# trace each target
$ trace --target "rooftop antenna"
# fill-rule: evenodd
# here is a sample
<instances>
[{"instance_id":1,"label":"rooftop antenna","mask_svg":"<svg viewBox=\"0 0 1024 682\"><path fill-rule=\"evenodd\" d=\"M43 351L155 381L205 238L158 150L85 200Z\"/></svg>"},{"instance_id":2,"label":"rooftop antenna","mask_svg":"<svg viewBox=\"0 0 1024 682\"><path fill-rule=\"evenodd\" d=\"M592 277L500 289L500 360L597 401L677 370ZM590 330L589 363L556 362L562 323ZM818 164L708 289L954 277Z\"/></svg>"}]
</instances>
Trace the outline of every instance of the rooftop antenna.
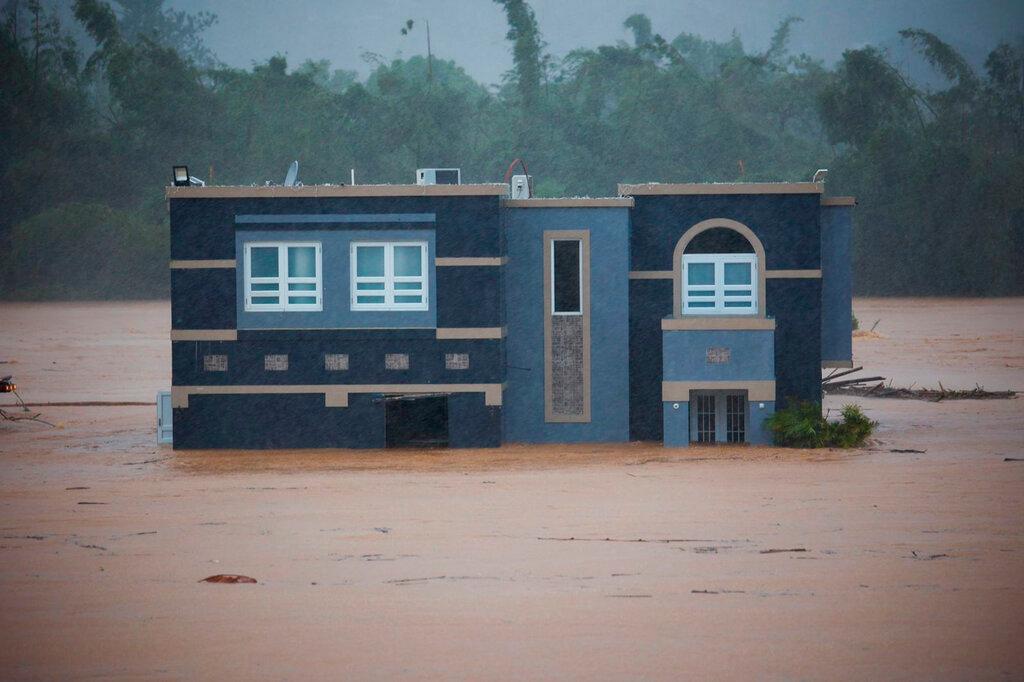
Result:
<instances>
[{"instance_id":1,"label":"rooftop antenna","mask_svg":"<svg viewBox=\"0 0 1024 682\"><path fill-rule=\"evenodd\" d=\"M350 172L350 185L355 185L355 169L351 167Z\"/></svg>"},{"instance_id":2,"label":"rooftop antenna","mask_svg":"<svg viewBox=\"0 0 1024 682\"><path fill-rule=\"evenodd\" d=\"M298 161L296 160L292 162L289 168L284 181L284 186L295 186L298 173Z\"/></svg>"}]
</instances>

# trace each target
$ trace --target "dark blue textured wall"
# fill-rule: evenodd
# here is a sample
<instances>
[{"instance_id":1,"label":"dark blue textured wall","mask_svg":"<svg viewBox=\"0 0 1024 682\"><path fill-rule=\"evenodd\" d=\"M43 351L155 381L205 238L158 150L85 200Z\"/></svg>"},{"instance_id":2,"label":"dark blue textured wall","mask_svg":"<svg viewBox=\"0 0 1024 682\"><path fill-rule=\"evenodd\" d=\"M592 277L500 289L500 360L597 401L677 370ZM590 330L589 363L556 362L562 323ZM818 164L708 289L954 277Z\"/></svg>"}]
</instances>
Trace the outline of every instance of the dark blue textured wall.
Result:
<instances>
[{"instance_id":1,"label":"dark blue textured wall","mask_svg":"<svg viewBox=\"0 0 1024 682\"><path fill-rule=\"evenodd\" d=\"M819 194L771 195L715 195L660 195L635 197L635 207L632 214L631 270L671 270L674 247L685 231L701 221L713 218L725 218L737 221L749 227L761 240L766 252L767 269L818 269L820 264L819 210L820 198Z\"/></svg>"},{"instance_id":2,"label":"dark blue textured wall","mask_svg":"<svg viewBox=\"0 0 1024 682\"><path fill-rule=\"evenodd\" d=\"M211 269L176 269L171 271L171 301L172 329L234 329L236 325L235 294L235 268L213 268Z\"/></svg>"},{"instance_id":3,"label":"dark blue textured wall","mask_svg":"<svg viewBox=\"0 0 1024 682\"><path fill-rule=\"evenodd\" d=\"M852 360L852 208L848 206L822 207L822 360L847 362Z\"/></svg>"},{"instance_id":4,"label":"dark blue textured wall","mask_svg":"<svg viewBox=\"0 0 1024 682\"><path fill-rule=\"evenodd\" d=\"M438 310L437 327L498 327L502 325L501 266L457 266L436 268Z\"/></svg>"},{"instance_id":5,"label":"dark blue textured wall","mask_svg":"<svg viewBox=\"0 0 1024 682\"><path fill-rule=\"evenodd\" d=\"M347 408L325 407L323 394L304 394L282 395L263 394L259 395L190 395L188 408L173 410L174 449L218 449L229 448L262 449L324 448L336 447L359 448L381 448L385 446L385 420L384 403L379 397L367 394L352 394Z\"/></svg>"},{"instance_id":6,"label":"dark blue textured wall","mask_svg":"<svg viewBox=\"0 0 1024 682\"><path fill-rule=\"evenodd\" d=\"M660 320L671 315L673 291L671 280L638 280L629 281L629 341L630 439L636 440L662 441L663 414L661 386L662 378L662 348L663 334Z\"/></svg>"},{"instance_id":7,"label":"dark blue textured wall","mask_svg":"<svg viewBox=\"0 0 1024 682\"><path fill-rule=\"evenodd\" d=\"M437 340L434 329L329 329L343 325L327 321L324 328L299 331L239 330L237 342L172 342L172 384L178 385L503 383L504 375L504 340ZM172 260L235 259L242 265L236 249L236 230L267 233L342 231L404 232L428 228L434 231L434 257L500 257L504 255L500 200L492 196L329 198L233 198L169 200ZM308 395L229 395L191 396L189 408L175 410L175 447L384 447L384 404L364 395L352 395L349 408L325 408L323 394ZM444 327L494 327L502 325L500 267L435 267L436 325ZM172 275L172 329L236 329L236 270L232 269L173 270ZM453 447L497 445L501 439L500 407L486 407L482 394L458 394L450 402L450 428ZM236 224L236 216L304 216L313 214L433 214L434 223L410 222L269 222ZM350 363L348 371L326 372L323 353L348 353ZM393 371L383 368L386 353L409 353L410 370ZM263 355L288 354L289 369L280 373L264 371ZM204 354L228 355L228 372L203 372ZM469 353L469 370L445 370L445 353ZM325 276L324 300L348 294L330 289ZM282 313L282 327L287 327L290 313Z\"/></svg>"},{"instance_id":8,"label":"dark blue textured wall","mask_svg":"<svg viewBox=\"0 0 1024 682\"><path fill-rule=\"evenodd\" d=\"M776 404L779 409L785 409L790 398L814 402L821 402L821 354L821 318L820 313L821 279L768 279L766 289L767 315L776 319L775 351L776 355Z\"/></svg>"},{"instance_id":9,"label":"dark blue textured wall","mask_svg":"<svg viewBox=\"0 0 1024 682\"><path fill-rule=\"evenodd\" d=\"M262 214L434 213L436 217L437 253L438 257L497 257L502 255L499 214L499 196L440 196L436 197L258 198L170 199L171 259L235 259L234 246L235 215ZM414 229L423 226L413 223L389 225L371 224L372 229ZM258 229L295 229L296 224L260 225ZM305 226L314 229L324 229L324 224ZM252 229L253 225L241 225L241 229ZM352 229L352 224L345 224L343 229Z\"/></svg>"},{"instance_id":10,"label":"dark blue textured wall","mask_svg":"<svg viewBox=\"0 0 1024 682\"><path fill-rule=\"evenodd\" d=\"M435 340L432 329L428 338L393 335L361 338L342 335L300 336L287 332L273 333L265 332L261 340L240 340L236 342L178 341L172 343L172 368L175 385L274 385L344 384L501 383L503 374L501 344L500 340ZM203 357L207 353L228 355L228 372L207 372L203 370ZM349 355L349 371L325 371L324 353L344 353ZM384 358L387 353L407 353L411 357L409 370L385 370ZM470 362L469 370L445 370L445 353L468 353ZM268 354L286 354L289 358L289 369L284 371L265 371L264 356Z\"/></svg>"},{"instance_id":11,"label":"dark blue textured wall","mask_svg":"<svg viewBox=\"0 0 1024 682\"><path fill-rule=\"evenodd\" d=\"M702 221L714 218L731 219L748 226L764 245L767 269L819 269L821 261L820 202L819 194L763 194L755 195L661 195L637 196L631 218L631 271L673 270L673 249L686 230ZM785 407L787 398L820 401L821 280L817 279L768 279L766 286L766 314L776 320L775 365L778 408ZM661 318L672 316L672 280L632 280L630 286L630 437L637 440L660 440L662 436L661 370L662 358Z\"/></svg>"},{"instance_id":12,"label":"dark blue textured wall","mask_svg":"<svg viewBox=\"0 0 1024 682\"><path fill-rule=\"evenodd\" d=\"M483 395L478 393L450 394L448 398L449 430L449 446L455 448L498 447L502 441L502 409L495 406L487 406Z\"/></svg>"}]
</instances>

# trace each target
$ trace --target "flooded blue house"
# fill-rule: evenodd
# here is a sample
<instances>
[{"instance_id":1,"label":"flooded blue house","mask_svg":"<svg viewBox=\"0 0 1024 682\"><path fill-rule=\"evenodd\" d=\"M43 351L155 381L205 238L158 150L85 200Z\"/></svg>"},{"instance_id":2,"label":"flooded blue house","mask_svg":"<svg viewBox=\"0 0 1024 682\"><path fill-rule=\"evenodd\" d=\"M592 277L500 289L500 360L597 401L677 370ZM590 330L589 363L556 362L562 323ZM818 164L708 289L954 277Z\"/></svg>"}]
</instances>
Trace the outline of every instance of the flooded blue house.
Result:
<instances>
[{"instance_id":1,"label":"flooded blue house","mask_svg":"<svg viewBox=\"0 0 1024 682\"><path fill-rule=\"evenodd\" d=\"M412 185L170 186L173 447L179 448L372 448L418 445L493 447L506 442L549 443L661 441L668 446L715 442L769 442L763 419L792 400L819 401L821 368L851 366L851 197L825 197L823 183L620 184L617 198L528 198L528 184L459 184L440 170L421 174Z\"/></svg>"}]
</instances>

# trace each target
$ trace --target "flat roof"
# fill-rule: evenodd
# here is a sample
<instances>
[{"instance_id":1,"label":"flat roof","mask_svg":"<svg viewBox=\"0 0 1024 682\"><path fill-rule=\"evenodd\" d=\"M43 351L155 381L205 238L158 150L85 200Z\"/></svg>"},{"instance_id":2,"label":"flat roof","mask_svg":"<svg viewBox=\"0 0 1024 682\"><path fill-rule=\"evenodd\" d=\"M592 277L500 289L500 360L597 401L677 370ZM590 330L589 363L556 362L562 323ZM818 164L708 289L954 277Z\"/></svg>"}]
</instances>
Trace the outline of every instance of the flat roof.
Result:
<instances>
[{"instance_id":1,"label":"flat roof","mask_svg":"<svg viewBox=\"0 0 1024 682\"><path fill-rule=\"evenodd\" d=\"M679 184L665 183L618 184L618 193L622 196L655 195L726 195L749 194L821 194L824 189L823 183L805 182L788 183L784 182L767 182L763 183L683 183Z\"/></svg>"},{"instance_id":2,"label":"flat roof","mask_svg":"<svg viewBox=\"0 0 1024 682\"><path fill-rule=\"evenodd\" d=\"M513 208L551 208L582 207L622 207L629 208L634 205L633 197L616 197L598 198L577 197L573 198L553 198L507 199L502 202L502 206Z\"/></svg>"},{"instance_id":3,"label":"flat roof","mask_svg":"<svg viewBox=\"0 0 1024 682\"><path fill-rule=\"evenodd\" d=\"M444 196L507 196L509 185L501 183L449 185L445 184L425 185L410 184L406 185L313 185L291 186L276 185L264 186L170 186L165 189L167 199L184 198L260 198L343 197Z\"/></svg>"}]
</instances>

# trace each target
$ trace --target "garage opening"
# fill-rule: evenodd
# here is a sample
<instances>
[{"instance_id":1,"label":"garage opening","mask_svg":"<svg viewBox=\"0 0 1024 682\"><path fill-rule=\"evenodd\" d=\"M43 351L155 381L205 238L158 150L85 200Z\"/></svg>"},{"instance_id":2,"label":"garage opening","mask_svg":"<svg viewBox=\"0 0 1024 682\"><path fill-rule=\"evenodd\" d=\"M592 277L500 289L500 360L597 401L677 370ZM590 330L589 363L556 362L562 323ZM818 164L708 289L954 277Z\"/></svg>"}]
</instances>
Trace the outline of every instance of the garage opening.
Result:
<instances>
[{"instance_id":1,"label":"garage opening","mask_svg":"<svg viewBox=\"0 0 1024 682\"><path fill-rule=\"evenodd\" d=\"M448 448L448 401L446 395L399 395L385 398L386 414L386 447L391 448Z\"/></svg>"}]
</instances>

